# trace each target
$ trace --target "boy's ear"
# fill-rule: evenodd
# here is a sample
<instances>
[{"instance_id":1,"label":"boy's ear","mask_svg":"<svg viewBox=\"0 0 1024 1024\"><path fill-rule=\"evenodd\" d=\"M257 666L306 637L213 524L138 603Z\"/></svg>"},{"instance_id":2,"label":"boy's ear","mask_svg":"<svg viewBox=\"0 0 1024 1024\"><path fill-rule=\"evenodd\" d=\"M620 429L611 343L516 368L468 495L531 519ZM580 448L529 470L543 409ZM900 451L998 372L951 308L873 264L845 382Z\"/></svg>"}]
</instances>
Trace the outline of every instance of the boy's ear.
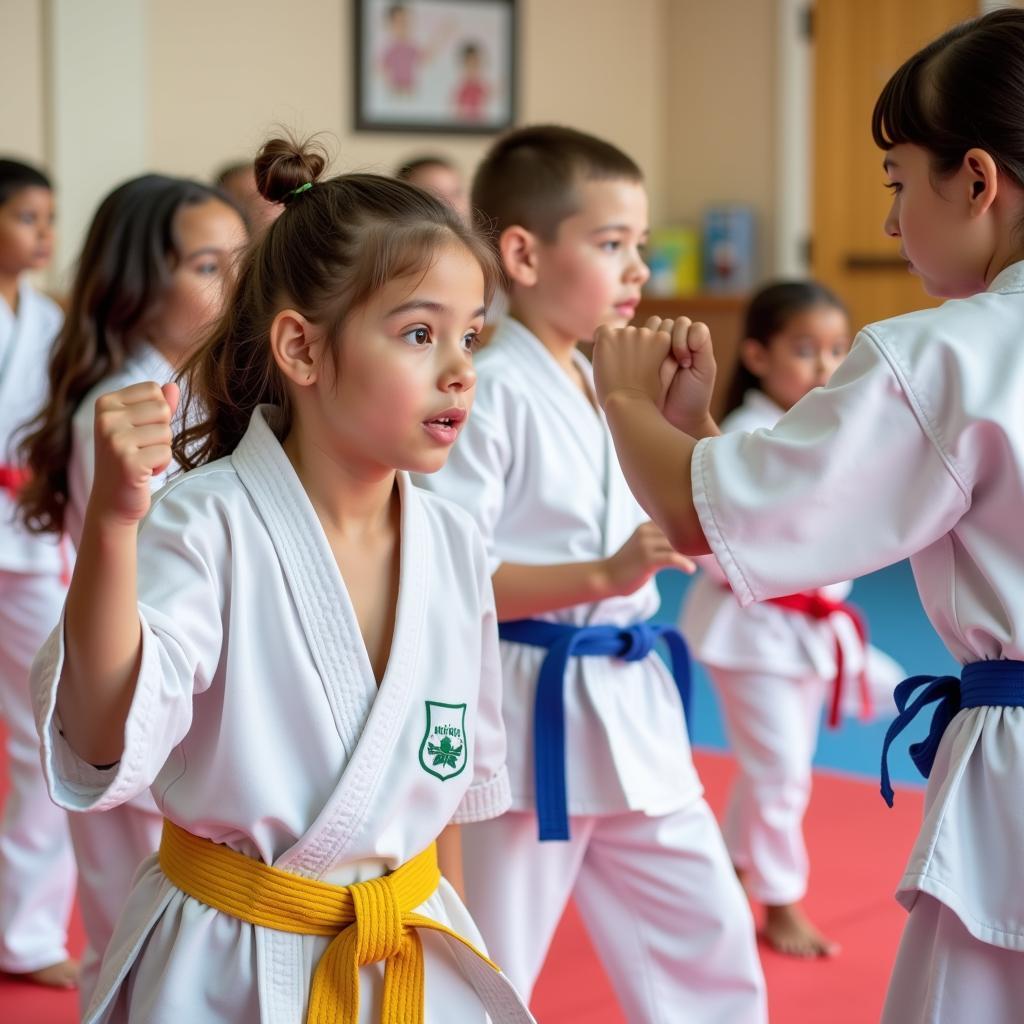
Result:
<instances>
[{"instance_id":1,"label":"boy's ear","mask_svg":"<svg viewBox=\"0 0 1024 1024\"><path fill-rule=\"evenodd\" d=\"M503 266L511 283L526 287L533 287L537 282L537 240L534 234L521 226L515 225L504 230L499 239L499 250Z\"/></svg>"},{"instance_id":2,"label":"boy's ear","mask_svg":"<svg viewBox=\"0 0 1024 1024\"><path fill-rule=\"evenodd\" d=\"M269 337L272 354L279 369L293 383L300 387L310 386L316 382L322 354L322 340L318 331L303 315L291 309L284 309L276 315L270 327Z\"/></svg>"},{"instance_id":3,"label":"boy's ear","mask_svg":"<svg viewBox=\"0 0 1024 1024\"><path fill-rule=\"evenodd\" d=\"M739 360L746 369L756 377L760 378L764 376L767 371L768 350L766 346L756 339L752 338L745 338L739 346Z\"/></svg>"}]
</instances>

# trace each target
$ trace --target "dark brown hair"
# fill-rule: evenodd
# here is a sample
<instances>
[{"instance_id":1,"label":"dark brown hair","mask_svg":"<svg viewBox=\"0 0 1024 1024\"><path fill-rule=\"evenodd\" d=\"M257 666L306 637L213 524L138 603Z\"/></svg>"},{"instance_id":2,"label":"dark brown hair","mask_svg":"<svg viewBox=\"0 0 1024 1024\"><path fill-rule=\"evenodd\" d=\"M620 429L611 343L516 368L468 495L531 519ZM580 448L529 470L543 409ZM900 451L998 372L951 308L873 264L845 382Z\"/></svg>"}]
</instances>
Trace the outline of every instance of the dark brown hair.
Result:
<instances>
[{"instance_id":1,"label":"dark brown hair","mask_svg":"<svg viewBox=\"0 0 1024 1024\"><path fill-rule=\"evenodd\" d=\"M643 174L633 160L615 146L596 137L573 129L555 125L540 125L515 130L498 139L484 158L475 175L472 188L474 219L480 228L488 232L493 243L511 226L521 226L549 242L554 240L561 222L579 210L578 186L583 182L598 180L624 180L641 183Z\"/></svg>"},{"instance_id":2,"label":"dark brown hair","mask_svg":"<svg viewBox=\"0 0 1024 1024\"><path fill-rule=\"evenodd\" d=\"M6 203L12 196L26 188L35 187L52 190L51 182L43 172L32 166L13 159L0 158L0 205Z\"/></svg>"},{"instance_id":3,"label":"dark brown hair","mask_svg":"<svg viewBox=\"0 0 1024 1024\"><path fill-rule=\"evenodd\" d=\"M822 307L836 309L846 314L847 310L839 298L828 288L813 280L798 281L782 281L763 287L752 297L745 314L743 341L750 338L767 348L775 336L784 330L791 319L811 309ZM759 378L747 368L740 355L737 361L726 395L723 417L742 405L747 390L760 388Z\"/></svg>"},{"instance_id":4,"label":"dark brown hair","mask_svg":"<svg viewBox=\"0 0 1024 1024\"><path fill-rule=\"evenodd\" d=\"M174 438L175 458L189 469L231 454L243 436L256 406L266 403L280 407L282 414L278 427L286 432L292 419L287 390L270 350L268 330L280 310L292 307L336 339L347 317L390 280L427 268L446 243L462 244L483 269L488 300L499 272L489 247L447 205L424 190L396 179L370 174L346 174L320 182L327 158L318 146L289 139L273 139L263 147L254 165L261 195L288 207L243 259L233 293L211 337L191 359L181 375L187 382L183 390L196 413L186 410L182 421L197 423Z\"/></svg>"},{"instance_id":5,"label":"dark brown hair","mask_svg":"<svg viewBox=\"0 0 1024 1024\"><path fill-rule=\"evenodd\" d=\"M149 174L125 182L104 198L88 229L71 292L68 312L49 359L49 398L19 448L32 477L19 496L20 514L31 531L62 533L68 494L68 468L72 446L72 418L81 401L100 381L119 370L128 357L133 336L167 287L176 257L175 218L180 208L216 199L237 209L230 199L211 187L192 180Z\"/></svg>"},{"instance_id":6,"label":"dark brown hair","mask_svg":"<svg viewBox=\"0 0 1024 1024\"><path fill-rule=\"evenodd\" d=\"M1024 185L1024 10L1000 9L956 26L910 57L890 78L876 102L872 117L872 133L876 144L885 151L903 142L919 145L930 152L935 173L947 176L959 167L967 150L977 147L989 153L1003 172L1020 185Z\"/></svg>"}]
</instances>

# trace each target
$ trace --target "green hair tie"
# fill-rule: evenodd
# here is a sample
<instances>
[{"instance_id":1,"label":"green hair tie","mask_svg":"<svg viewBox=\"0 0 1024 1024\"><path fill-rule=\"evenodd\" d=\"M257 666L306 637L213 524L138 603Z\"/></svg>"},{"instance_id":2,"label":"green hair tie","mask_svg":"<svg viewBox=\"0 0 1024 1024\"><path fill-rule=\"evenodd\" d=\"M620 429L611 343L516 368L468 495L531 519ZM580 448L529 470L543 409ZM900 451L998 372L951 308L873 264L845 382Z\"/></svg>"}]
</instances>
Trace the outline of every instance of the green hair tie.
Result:
<instances>
[{"instance_id":1,"label":"green hair tie","mask_svg":"<svg viewBox=\"0 0 1024 1024\"><path fill-rule=\"evenodd\" d=\"M310 190L313 186L313 182L307 182L289 191L284 198L289 199Z\"/></svg>"}]
</instances>

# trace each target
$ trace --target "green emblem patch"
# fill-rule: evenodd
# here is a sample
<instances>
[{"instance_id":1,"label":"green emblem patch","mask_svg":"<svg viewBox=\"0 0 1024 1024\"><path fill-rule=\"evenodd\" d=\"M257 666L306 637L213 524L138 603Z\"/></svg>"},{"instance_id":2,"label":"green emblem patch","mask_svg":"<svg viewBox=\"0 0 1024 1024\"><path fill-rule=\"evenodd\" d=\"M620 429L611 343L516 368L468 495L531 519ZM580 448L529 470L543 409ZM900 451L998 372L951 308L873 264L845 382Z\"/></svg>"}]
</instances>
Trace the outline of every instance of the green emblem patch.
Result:
<instances>
[{"instance_id":1,"label":"green emblem patch","mask_svg":"<svg viewBox=\"0 0 1024 1024\"><path fill-rule=\"evenodd\" d=\"M426 700L426 728L419 752L420 765L430 774L443 781L453 778L461 773L466 766L467 760L465 721L466 704L450 704Z\"/></svg>"}]
</instances>

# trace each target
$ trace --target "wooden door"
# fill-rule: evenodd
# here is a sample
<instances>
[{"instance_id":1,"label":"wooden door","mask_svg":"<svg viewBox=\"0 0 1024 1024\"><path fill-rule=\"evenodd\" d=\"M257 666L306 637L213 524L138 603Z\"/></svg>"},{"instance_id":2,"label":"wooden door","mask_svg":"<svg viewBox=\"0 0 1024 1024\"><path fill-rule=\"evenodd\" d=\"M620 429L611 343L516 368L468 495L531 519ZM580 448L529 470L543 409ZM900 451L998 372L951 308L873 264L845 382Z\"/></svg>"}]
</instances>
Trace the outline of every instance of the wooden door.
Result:
<instances>
[{"instance_id":1,"label":"wooden door","mask_svg":"<svg viewBox=\"0 0 1024 1024\"><path fill-rule=\"evenodd\" d=\"M816 0L813 9L814 88L813 153L812 271L815 277L836 290L849 306L855 327L937 303L908 271L898 252L898 241L884 235L883 224L892 197L884 187L883 155L871 138L871 112L886 81L907 57L952 25L979 14L979 0Z\"/></svg>"}]
</instances>

